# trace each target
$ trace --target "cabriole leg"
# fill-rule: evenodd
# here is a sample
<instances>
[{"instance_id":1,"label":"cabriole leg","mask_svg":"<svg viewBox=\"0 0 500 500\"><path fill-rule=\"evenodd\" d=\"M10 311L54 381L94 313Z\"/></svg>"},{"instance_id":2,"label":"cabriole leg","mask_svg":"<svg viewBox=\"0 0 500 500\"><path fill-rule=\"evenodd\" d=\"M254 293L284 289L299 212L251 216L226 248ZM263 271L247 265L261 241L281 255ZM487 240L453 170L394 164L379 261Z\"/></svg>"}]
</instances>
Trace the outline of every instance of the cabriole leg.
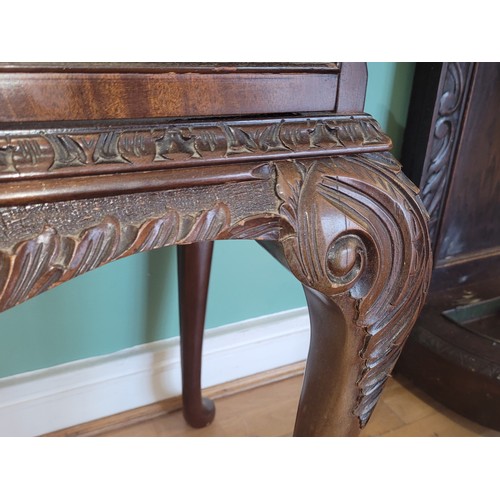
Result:
<instances>
[{"instance_id":1,"label":"cabriole leg","mask_svg":"<svg viewBox=\"0 0 500 500\"><path fill-rule=\"evenodd\" d=\"M311 329L311 340L301 397L297 414L294 432L294 436L350 436L359 434L359 420L353 412L358 399L357 377L363 363L358 354L362 347L358 338L350 334L345 320L337 305L327 297L304 286L310 315Z\"/></svg>"},{"instance_id":2,"label":"cabriole leg","mask_svg":"<svg viewBox=\"0 0 500 500\"><path fill-rule=\"evenodd\" d=\"M282 203L279 210L285 221L281 238L281 258L305 287L311 322L311 343L295 430L296 436L356 436L367 422L423 303L427 292L431 268L431 258L426 215L414 187L401 173L399 164L387 153L366 153L305 161L277 162L277 191Z\"/></svg>"},{"instance_id":3,"label":"cabriole leg","mask_svg":"<svg viewBox=\"0 0 500 500\"><path fill-rule=\"evenodd\" d=\"M182 381L183 413L188 424L196 428L204 427L213 421L215 413L215 407L212 401L201 396L201 376L202 348L209 280L213 247L213 242L208 241L178 246L178 269L181 353Z\"/></svg>"}]
</instances>

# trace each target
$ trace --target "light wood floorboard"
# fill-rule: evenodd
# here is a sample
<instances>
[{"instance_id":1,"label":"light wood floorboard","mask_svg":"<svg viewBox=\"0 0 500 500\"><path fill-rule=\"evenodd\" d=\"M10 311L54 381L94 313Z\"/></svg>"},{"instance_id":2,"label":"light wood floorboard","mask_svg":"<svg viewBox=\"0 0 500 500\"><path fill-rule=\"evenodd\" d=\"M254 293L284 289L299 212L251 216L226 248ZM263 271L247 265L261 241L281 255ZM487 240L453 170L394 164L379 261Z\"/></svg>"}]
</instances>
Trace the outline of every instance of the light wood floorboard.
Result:
<instances>
[{"instance_id":1,"label":"light wood floorboard","mask_svg":"<svg viewBox=\"0 0 500 500\"><path fill-rule=\"evenodd\" d=\"M192 429L184 421L180 410L144 421L99 434L101 436L173 436L197 437L206 436L220 437L229 436L235 437L252 436L291 436L302 382L302 376L294 376L283 380L216 399L216 420L208 427L201 429ZM361 436L410 437L440 436L444 437L479 436L500 436L500 433L481 426L458 415L435 402L401 377L397 379L390 379L369 423L363 431Z\"/></svg>"}]
</instances>

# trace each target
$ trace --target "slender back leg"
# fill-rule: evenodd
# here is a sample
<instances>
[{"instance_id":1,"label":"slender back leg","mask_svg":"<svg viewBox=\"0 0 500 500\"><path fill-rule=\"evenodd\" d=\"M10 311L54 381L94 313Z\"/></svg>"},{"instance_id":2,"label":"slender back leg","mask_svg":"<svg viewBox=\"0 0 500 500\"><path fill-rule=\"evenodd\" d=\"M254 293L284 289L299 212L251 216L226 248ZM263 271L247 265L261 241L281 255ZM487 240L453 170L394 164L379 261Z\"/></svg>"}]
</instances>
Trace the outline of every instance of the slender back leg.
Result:
<instances>
[{"instance_id":1,"label":"slender back leg","mask_svg":"<svg viewBox=\"0 0 500 500\"><path fill-rule=\"evenodd\" d=\"M212 401L201 396L201 368L203 335L213 247L212 241L177 246L178 253L179 301L181 353L183 411L184 417L188 424L197 428L204 427L212 422L215 414L215 407Z\"/></svg>"}]
</instances>

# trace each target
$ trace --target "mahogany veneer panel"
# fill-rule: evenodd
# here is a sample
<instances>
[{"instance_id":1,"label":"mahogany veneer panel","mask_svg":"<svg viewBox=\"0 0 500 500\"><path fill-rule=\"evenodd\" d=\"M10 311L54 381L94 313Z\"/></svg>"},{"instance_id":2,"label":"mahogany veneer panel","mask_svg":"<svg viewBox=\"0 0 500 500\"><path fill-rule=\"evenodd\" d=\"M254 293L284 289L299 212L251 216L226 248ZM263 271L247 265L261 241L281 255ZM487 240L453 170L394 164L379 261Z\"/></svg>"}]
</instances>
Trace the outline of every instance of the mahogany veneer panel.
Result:
<instances>
[{"instance_id":1,"label":"mahogany veneer panel","mask_svg":"<svg viewBox=\"0 0 500 500\"><path fill-rule=\"evenodd\" d=\"M178 73L174 72L145 74L141 73L120 73L9 72L0 74L0 122L15 122L74 120L128 119L149 117L204 116L317 111L334 110L336 102L337 77L336 73L280 73L271 75L267 73Z\"/></svg>"}]
</instances>

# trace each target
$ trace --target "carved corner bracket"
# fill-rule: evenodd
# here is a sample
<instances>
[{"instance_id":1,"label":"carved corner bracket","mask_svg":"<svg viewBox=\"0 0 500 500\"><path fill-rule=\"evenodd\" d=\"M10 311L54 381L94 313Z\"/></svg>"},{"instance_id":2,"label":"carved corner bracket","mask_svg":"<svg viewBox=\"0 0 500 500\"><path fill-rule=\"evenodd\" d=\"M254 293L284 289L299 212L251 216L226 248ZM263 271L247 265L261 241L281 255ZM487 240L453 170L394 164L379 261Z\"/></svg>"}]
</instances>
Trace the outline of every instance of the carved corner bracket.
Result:
<instances>
[{"instance_id":1,"label":"carved corner bracket","mask_svg":"<svg viewBox=\"0 0 500 500\"><path fill-rule=\"evenodd\" d=\"M427 215L417 195L417 190L401 172L401 165L388 153L382 152L277 163L277 192L281 202L279 211L284 220L284 230L281 237L285 256L292 271L303 284L331 301L340 310L345 322L344 328L355 355L358 372L357 380L358 394L354 410L361 427L365 425L426 296L431 272L431 253L427 225Z\"/></svg>"}]
</instances>

